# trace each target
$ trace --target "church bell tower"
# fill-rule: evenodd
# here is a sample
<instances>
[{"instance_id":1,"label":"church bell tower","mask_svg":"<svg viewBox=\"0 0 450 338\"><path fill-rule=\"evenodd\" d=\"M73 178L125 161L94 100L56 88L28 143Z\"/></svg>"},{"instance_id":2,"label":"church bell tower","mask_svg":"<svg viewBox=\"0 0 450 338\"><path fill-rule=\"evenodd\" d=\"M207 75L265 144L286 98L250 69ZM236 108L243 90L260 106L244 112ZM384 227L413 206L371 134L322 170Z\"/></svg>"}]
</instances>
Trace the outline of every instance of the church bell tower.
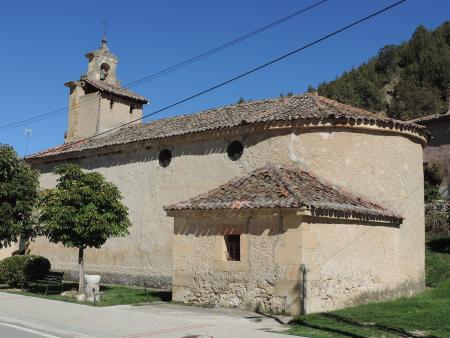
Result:
<instances>
[{"instance_id":1,"label":"church bell tower","mask_svg":"<svg viewBox=\"0 0 450 338\"><path fill-rule=\"evenodd\" d=\"M109 51L107 44L106 37L102 38L101 48L88 53L85 55L88 59L88 72L86 73L86 77L97 81L102 81L113 86L120 87L120 83L117 79L116 72L117 67L118 59L114 54Z\"/></svg>"},{"instance_id":2,"label":"church bell tower","mask_svg":"<svg viewBox=\"0 0 450 338\"><path fill-rule=\"evenodd\" d=\"M100 48L86 54L88 61L88 71L81 76L79 80L66 83L65 86L70 87L68 129L65 136L65 142L71 142L94 136L110 129L119 127L123 124L131 122L137 124L141 123L143 105L148 103L147 99L121 86L120 82L117 77L117 69L118 59L114 54L110 52L107 43L105 35L102 39Z\"/></svg>"}]
</instances>

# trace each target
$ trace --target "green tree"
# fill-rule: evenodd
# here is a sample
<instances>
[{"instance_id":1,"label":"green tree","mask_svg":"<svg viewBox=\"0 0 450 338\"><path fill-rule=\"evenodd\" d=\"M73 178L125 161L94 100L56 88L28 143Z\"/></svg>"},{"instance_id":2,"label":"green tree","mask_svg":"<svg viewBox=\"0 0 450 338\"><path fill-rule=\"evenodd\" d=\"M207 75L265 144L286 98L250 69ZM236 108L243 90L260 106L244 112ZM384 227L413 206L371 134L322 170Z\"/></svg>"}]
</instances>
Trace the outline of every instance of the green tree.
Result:
<instances>
[{"instance_id":1,"label":"green tree","mask_svg":"<svg viewBox=\"0 0 450 338\"><path fill-rule=\"evenodd\" d=\"M442 109L442 103L439 97L438 89L423 85L422 87L413 82L403 81L394 88L392 104L387 109L388 116L399 119L404 120L412 119L418 116L418 114L427 115L440 112Z\"/></svg>"},{"instance_id":2,"label":"green tree","mask_svg":"<svg viewBox=\"0 0 450 338\"><path fill-rule=\"evenodd\" d=\"M19 159L17 154L11 146L0 144L0 248L8 246L17 241L20 235L23 238L33 238L36 234L36 228L34 220L35 209L38 199L38 188L39 184L38 177L38 173L30 168L24 161Z\"/></svg>"},{"instance_id":3,"label":"green tree","mask_svg":"<svg viewBox=\"0 0 450 338\"><path fill-rule=\"evenodd\" d=\"M316 92L316 90L313 86L309 85L308 86L307 91L308 93L312 93Z\"/></svg>"},{"instance_id":4,"label":"green tree","mask_svg":"<svg viewBox=\"0 0 450 338\"><path fill-rule=\"evenodd\" d=\"M100 248L109 238L124 236L128 233L130 222L128 218L128 210L122 203L122 197L117 187L105 179L101 174L96 172L84 173L77 165L67 164L55 168L55 173L60 175L56 188L43 191L40 219L43 234L47 236L50 242L61 243L67 247L78 248L79 282L79 294L84 291L84 249L89 247Z\"/></svg>"},{"instance_id":5,"label":"green tree","mask_svg":"<svg viewBox=\"0 0 450 338\"><path fill-rule=\"evenodd\" d=\"M373 111L381 111L386 112L388 116L405 120L427 115L444 112L448 109L448 103L445 102L450 84L450 22L446 22L432 32L421 26L417 27L410 40L399 45L387 45L380 49L377 56L356 68L344 73L332 82L319 84L318 93L338 101Z\"/></svg>"},{"instance_id":6,"label":"green tree","mask_svg":"<svg viewBox=\"0 0 450 338\"><path fill-rule=\"evenodd\" d=\"M394 45L386 45L379 50L378 55L375 61L375 70L379 73L388 74L396 70L399 59L399 52L398 54L399 47Z\"/></svg>"}]
</instances>

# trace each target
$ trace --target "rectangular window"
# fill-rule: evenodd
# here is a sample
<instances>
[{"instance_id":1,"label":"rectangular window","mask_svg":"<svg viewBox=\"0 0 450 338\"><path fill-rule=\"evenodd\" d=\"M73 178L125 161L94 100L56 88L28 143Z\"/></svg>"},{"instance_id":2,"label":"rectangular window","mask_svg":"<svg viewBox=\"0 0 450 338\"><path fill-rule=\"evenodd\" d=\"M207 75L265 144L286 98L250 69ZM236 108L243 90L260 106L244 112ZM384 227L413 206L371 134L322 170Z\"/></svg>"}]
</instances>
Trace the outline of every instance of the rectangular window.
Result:
<instances>
[{"instance_id":1,"label":"rectangular window","mask_svg":"<svg viewBox=\"0 0 450 338\"><path fill-rule=\"evenodd\" d=\"M230 261L240 261L240 235L229 235L225 236L225 241L227 252L227 260Z\"/></svg>"}]
</instances>

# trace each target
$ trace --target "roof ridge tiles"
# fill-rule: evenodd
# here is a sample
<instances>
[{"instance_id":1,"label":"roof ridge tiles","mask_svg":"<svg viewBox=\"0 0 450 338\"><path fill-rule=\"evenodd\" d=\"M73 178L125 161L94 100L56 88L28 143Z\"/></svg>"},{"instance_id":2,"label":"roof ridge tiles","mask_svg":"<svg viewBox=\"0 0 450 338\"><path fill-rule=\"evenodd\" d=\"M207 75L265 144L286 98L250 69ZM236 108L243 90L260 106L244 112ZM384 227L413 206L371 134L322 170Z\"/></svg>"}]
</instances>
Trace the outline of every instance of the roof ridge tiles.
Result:
<instances>
[{"instance_id":1,"label":"roof ridge tiles","mask_svg":"<svg viewBox=\"0 0 450 338\"><path fill-rule=\"evenodd\" d=\"M121 128L115 131L90 140L85 143L77 143L70 147L64 144L60 153L52 152L50 156L56 156L60 154L78 152L138 141L161 139L167 137L191 134L215 130L223 130L248 124L269 123L276 121L312 121L316 122L334 120L341 125L344 118L349 125L354 121L370 124L376 123L383 128L395 129L414 133L423 140L427 138L426 127L402 121L391 119L372 112L342 104L336 101L315 94L307 93L305 94L288 96L269 99L262 99L244 103L212 108L186 115L182 115L154 120L132 129ZM29 156L35 159L46 157L45 153Z\"/></svg>"},{"instance_id":2,"label":"roof ridge tiles","mask_svg":"<svg viewBox=\"0 0 450 338\"><path fill-rule=\"evenodd\" d=\"M293 188L292 180L287 179L283 174L287 166L283 166L279 164L277 165L273 165L274 171L274 175L278 176L279 181L283 184L287 191L290 192L293 197L298 198L297 193L294 187Z\"/></svg>"},{"instance_id":3,"label":"roof ridge tiles","mask_svg":"<svg viewBox=\"0 0 450 338\"><path fill-rule=\"evenodd\" d=\"M280 208L294 208L305 207L309 209L313 216L331 214L346 218L351 217L359 219L399 224L403 218L390 211L382 206L363 197L347 191L343 188L328 182L298 166L279 164L267 164L266 166L256 169L242 177L235 178L217 188L183 202L166 206L164 210L214 210Z\"/></svg>"},{"instance_id":4,"label":"roof ridge tiles","mask_svg":"<svg viewBox=\"0 0 450 338\"><path fill-rule=\"evenodd\" d=\"M117 86L112 84L92 79L86 76L82 76L80 81L84 81L99 90L107 92L110 94L125 97L137 101L144 103L148 103L148 100L144 97L130 90L126 87Z\"/></svg>"}]
</instances>

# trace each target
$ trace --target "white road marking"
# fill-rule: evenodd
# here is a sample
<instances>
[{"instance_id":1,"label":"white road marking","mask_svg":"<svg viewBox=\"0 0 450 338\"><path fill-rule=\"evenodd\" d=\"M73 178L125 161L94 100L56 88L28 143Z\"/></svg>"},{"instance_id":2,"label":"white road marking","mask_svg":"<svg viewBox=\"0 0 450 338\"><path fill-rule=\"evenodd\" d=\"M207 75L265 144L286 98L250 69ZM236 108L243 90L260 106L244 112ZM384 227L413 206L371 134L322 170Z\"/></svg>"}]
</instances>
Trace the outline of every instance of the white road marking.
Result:
<instances>
[{"instance_id":1,"label":"white road marking","mask_svg":"<svg viewBox=\"0 0 450 338\"><path fill-rule=\"evenodd\" d=\"M47 338L61 338L56 336L49 334L43 333L35 330L26 328L19 326L11 324L5 323L0 322L0 325L9 327L26 332L34 334Z\"/></svg>"}]
</instances>

